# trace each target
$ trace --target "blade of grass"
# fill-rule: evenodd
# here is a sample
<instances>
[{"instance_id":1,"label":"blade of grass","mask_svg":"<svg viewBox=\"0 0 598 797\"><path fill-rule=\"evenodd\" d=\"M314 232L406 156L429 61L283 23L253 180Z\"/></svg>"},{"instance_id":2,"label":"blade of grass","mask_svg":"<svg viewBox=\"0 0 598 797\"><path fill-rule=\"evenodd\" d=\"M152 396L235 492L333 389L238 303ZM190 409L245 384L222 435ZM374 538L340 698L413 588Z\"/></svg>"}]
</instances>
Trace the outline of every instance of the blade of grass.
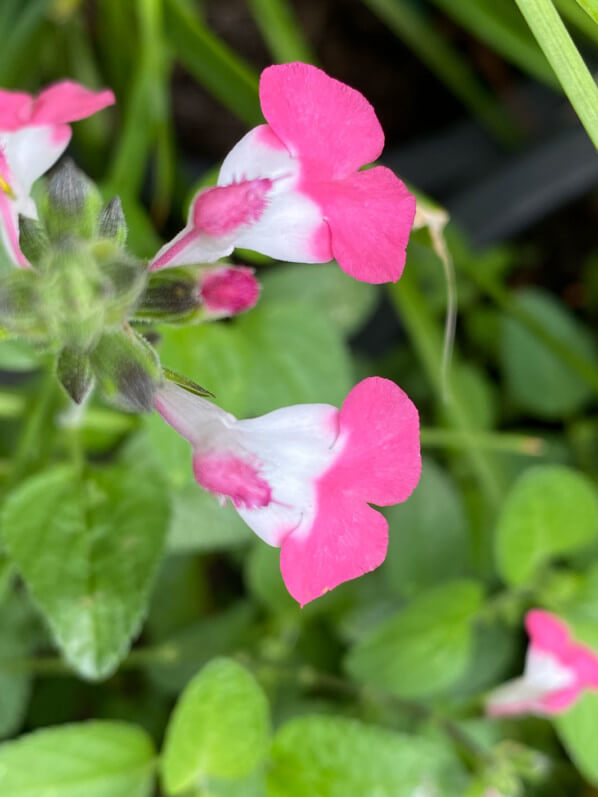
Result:
<instances>
[{"instance_id":1,"label":"blade of grass","mask_svg":"<svg viewBox=\"0 0 598 797\"><path fill-rule=\"evenodd\" d=\"M556 5L559 12L570 24L575 26L579 31L594 42L598 44L598 1L596 7L597 17L592 17L591 13L583 10L581 4L576 0L556 0Z\"/></svg>"},{"instance_id":2,"label":"blade of grass","mask_svg":"<svg viewBox=\"0 0 598 797\"><path fill-rule=\"evenodd\" d=\"M550 65L522 20L509 12L516 10L512 5L506 6L497 0L431 0L440 8L464 28L486 43L499 54L537 79L553 87L560 87Z\"/></svg>"},{"instance_id":3,"label":"blade of grass","mask_svg":"<svg viewBox=\"0 0 598 797\"><path fill-rule=\"evenodd\" d=\"M520 10L553 68L563 88L593 143L598 149L598 88L551 0L515 0Z\"/></svg>"},{"instance_id":4,"label":"blade of grass","mask_svg":"<svg viewBox=\"0 0 598 797\"><path fill-rule=\"evenodd\" d=\"M263 122L259 103L257 75L229 48L205 27L196 14L191 13L186 3L179 0L165 0L165 30L176 56L190 73L215 97L240 118L252 126Z\"/></svg>"},{"instance_id":5,"label":"blade of grass","mask_svg":"<svg viewBox=\"0 0 598 797\"><path fill-rule=\"evenodd\" d=\"M496 508L500 500L502 489L502 477L492 458L485 450L474 443L479 433L470 424L467 412L453 379L447 400L443 403L442 355L442 334L431 314L413 274L407 267L399 283L388 286L390 298L420 360L439 405L442 405L453 430L465 440L472 443L464 446L464 454L468 459L473 473L483 494L491 507Z\"/></svg>"},{"instance_id":6,"label":"blade of grass","mask_svg":"<svg viewBox=\"0 0 598 797\"><path fill-rule=\"evenodd\" d=\"M591 19L598 24L598 0L576 0L578 4Z\"/></svg>"},{"instance_id":7,"label":"blade of grass","mask_svg":"<svg viewBox=\"0 0 598 797\"><path fill-rule=\"evenodd\" d=\"M518 137L516 128L503 109L479 80L467 62L408 0L363 0L364 4L370 8L426 65L463 103L495 137L508 144L514 143Z\"/></svg>"},{"instance_id":8,"label":"blade of grass","mask_svg":"<svg viewBox=\"0 0 598 797\"><path fill-rule=\"evenodd\" d=\"M298 61L315 63L315 57L296 17L293 9L287 0L248 0L248 5L272 56L279 63Z\"/></svg>"},{"instance_id":9,"label":"blade of grass","mask_svg":"<svg viewBox=\"0 0 598 797\"><path fill-rule=\"evenodd\" d=\"M149 153L155 137L156 127L163 104L160 100L166 89L164 85L165 55L162 41L162 0L137 0L138 20L140 28L140 51L124 116L124 122L118 146L109 172L108 183L116 194L138 195L146 169Z\"/></svg>"}]
</instances>

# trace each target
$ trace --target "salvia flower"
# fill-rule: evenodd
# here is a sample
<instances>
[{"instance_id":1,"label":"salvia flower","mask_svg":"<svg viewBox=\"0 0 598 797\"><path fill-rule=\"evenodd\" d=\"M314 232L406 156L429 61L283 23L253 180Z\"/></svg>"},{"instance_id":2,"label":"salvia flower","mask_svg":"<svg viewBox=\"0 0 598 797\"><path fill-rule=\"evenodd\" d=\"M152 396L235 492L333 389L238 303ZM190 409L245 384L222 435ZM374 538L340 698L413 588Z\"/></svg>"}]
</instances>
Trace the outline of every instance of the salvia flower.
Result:
<instances>
[{"instance_id":1,"label":"salvia flower","mask_svg":"<svg viewBox=\"0 0 598 797\"><path fill-rule=\"evenodd\" d=\"M567 710L584 691L598 689L598 655L589 648L575 641L567 625L562 619L542 610L531 610L526 616L525 624L530 640L523 676L505 684L492 692L487 703L487 712L494 716L524 714L552 715Z\"/></svg>"},{"instance_id":2,"label":"salvia flower","mask_svg":"<svg viewBox=\"0 0 598 797\"><path fill-rule=\"evenodd\" d=\"M18 214L33 218L37 217L35 205L29 194L33 183L55 163L68 145L71 135L70 123L87 117L113 103L115 95L109 90L93 92L71 81L63 81L47 88L36 97L20 92L0 90L0 237L11 258L17 265L28 266L27 260L19 248Z\"/></svg>"},{"instance_id":3,"label":"salvia flower","mask_svg":"<svg viewBox=\"0 0 598 797\"><path fill-rule=\"evenodd\" d=\"M368 503L383 506L405 501L418 483L421 468L418 412L407 395L391 381L376 377L363 380L348 395L341 410L327 404L308 404L283 408L254 419L239 420L206 399L200 398L169 382L157 390L155 406L164 419L193 445L193 470L198 483L224 501L228 498L251 529L268 544L281 547L281 572L289 592L302 606L343 582L375 569L385 559L388 537L387 520Z\"/></svg>"},{"instance_id":4,"label":"salvia flower","mask_svg":"<svg viewBox=\"0 0 598 797\"><path fill-rule=\"evenodd\" d=\"M360 281L379 283L398 280L404 267L406 246L415 215L415 199L392 171L380 165L362 172L359 168L377 159L383 150L384 134L372 106L359 92L332 78L317 68L300 62L269 67L262 73L260 85L261 107L268 124L253 128L233 149L223 162L216 187L199 192L191 206L187 226L178 236L159 251L152 264L152 269L203 262L211 262L232 252L235 247L248 248L277 259L295 262L325 262L336 259L342 269Z\"/></svg>"}]
</instances>

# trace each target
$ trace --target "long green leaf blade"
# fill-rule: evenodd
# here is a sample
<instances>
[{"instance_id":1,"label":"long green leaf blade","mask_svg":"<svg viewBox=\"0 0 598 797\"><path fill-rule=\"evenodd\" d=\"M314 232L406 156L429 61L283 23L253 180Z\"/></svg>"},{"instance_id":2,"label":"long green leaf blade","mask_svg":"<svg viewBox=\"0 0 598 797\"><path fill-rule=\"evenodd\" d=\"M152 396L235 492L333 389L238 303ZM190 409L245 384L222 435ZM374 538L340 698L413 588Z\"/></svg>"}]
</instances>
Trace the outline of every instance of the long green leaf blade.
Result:
<instances>
[{"instance_id":1,"label":"long green leaf blade","mask_svg":"<svg viewBox=\"0 0 598 797\"><path fill-rule=\"evenodd\" d=\"M598 87L554 6L551 0L516 0L517 4L553 68L563 88L592 141L598 149Z\"/></svg>"},{"instance_id":2,"label":"long green leaf blade","mask_svg":"<svg viewBox=\"0 0 598 797\"><path fill-rule=\"evenodd\" d=\"M278 63L282 63L295 61L314 62L315 58L310 46L302 31L291 6L287 0L248 0L253 17L272 55Z\"/></svg>"}]
</instances>

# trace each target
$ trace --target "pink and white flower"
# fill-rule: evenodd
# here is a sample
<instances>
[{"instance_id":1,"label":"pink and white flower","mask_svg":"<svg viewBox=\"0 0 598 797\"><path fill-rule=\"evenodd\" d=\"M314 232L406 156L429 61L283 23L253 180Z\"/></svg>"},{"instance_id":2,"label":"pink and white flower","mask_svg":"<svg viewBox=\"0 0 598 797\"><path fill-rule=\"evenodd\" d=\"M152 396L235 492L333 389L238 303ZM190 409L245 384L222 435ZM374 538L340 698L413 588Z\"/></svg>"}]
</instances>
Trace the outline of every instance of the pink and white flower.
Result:
<instances>
[{"instance_id":1,"label":"pink and white flower","mask_svg":"<svg viewBox=\"0 0 598 797\"><path fill-rule=\"evenodd\" d=\"M109 90L93 92L71 81L63 81L47 88L35 98L26 93L0 90L0 238L12 260L19 266L28 266L27 261L19 248L18 215L22 214L33 218L37 217L35 205L30 196L32 184L55 163L68 145L71 135L70 123L87 117L113 103L115 95Z\"/></svg>"},{"instance_id":2,"label":"pink and white flower","mask_svg":"<svg viewBox=\"0 0 598 797\"><path fill-rule=\"evenodd\" d=\"M268 123L250 130L224 159L217 186L200 192L193 201L186 228L156 254L151 269L213 261L230 254L235 247L244 247L281 260L314 263L336 259L342 269L360 281L378 283L398 280L404 267L406 246L415 216L415 199L390 169L380 166L359 172L359 168L379 158L384 144L384 134L372 106L359 92L307 64L293 63L269 67L262 74L260 84L261 108Z\"/></svg>"},{"instance_id":3,"label":"pink and white flower","mask_svg":"<svg viewBox=\"0 0 598 797\"><path fill-rule=\"evenodd\" d=\"M560 713L571 707L584 691L598 689L598 655L589 648L575 641L568 627L563 620L543 610L533 610L527 613L525 623L530 640L523 676L507 683L492 692L487 703L487 713L492 716L512 715L530 713L540 715L551 715Z\"/></svg>"},{"instance_id":4,"label":"pink and white flower","mask_svg":"<svg viewBox=\"0 0 598 797\"><path fill-rule=\"evenodd\" d=\"M363 380L347 396L341 410L327 404L308 404L283 408L254 419L240 420L205 399L200 398L169 382L158 390L154 405L163 418L193 445L193 470L198 483L224 501L228 498L251 529L268 544L281 547L281 574L290 593L302 606L344 582L377 568L385 558L388 539L388 521L368 503L384 506L405 501L418 483L421 469L418 412L406 394L391 381L376 377Z\"/></svg>"}]
</instances>

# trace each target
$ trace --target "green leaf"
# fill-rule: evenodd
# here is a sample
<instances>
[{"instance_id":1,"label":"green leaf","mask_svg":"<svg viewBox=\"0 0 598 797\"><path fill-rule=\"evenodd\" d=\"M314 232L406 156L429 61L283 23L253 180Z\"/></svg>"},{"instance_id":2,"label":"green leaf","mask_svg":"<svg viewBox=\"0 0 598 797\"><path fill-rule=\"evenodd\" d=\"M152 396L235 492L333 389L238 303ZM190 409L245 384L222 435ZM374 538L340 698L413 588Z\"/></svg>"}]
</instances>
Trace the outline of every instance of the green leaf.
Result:
<instances>
[{"instance_id":1,"label":"green leaf","mask_svg":"<svg viewBox=\"0 0 598 797\"><path fill-rule=\"evenodd\" d=\"M512 584L519 584L527 582L541 566L552 557L573 551L589 543L595 536L598 529L598 503L594 486L585 476L565 466L539 466L528 470L519 478L506 498L497 526L495 547L498 569L505 581Z\"/></svg>"},{"instance_id":2,"label":"green leaf","mask_svg":"<svg viewBox=\"0 0 598 797\"><path fill-rule=\"evenodd\" d=\"M260 539L254 545L246 558L245 579L248 589L256 600L275 614L292 612L296 617L297 605L288 592L283 582L280 567L280 553L279 549L264 544ZM309 604L307 608L318 603L317 601L313 604ZM301 612L304 616L305 609Z\"/></svg>"},{"instance_id":3,"label":"green leaf","mask_svg":"<svg viewBox=\"0 0 598 797\"><path fill-rule=\"evenodd\" d=\"M390 539L388 555L382 570L391 589L400 596L410 596L444 581L449 581L462 575L466 571L469 558L469 526L460 495L453 481L447 472L430 459L424 457L421 480L408 502L390 508L385 513L390 523Z\"/></svg>"},{"instance_id":4,"label":"green leaf","mask_svg":"<svg viewBox=\"0 0 598 797\"><path fill-rule=\"evenodd\" d=\"M18 740L0 745L0 793L5 797L109 797L148 797L152 792L155 753L150 738L139 728L119 722L89 722L42 730L22 737Z\"/></svg>"},{"instance_id":5,"label":"green leaf","mask_svg":"<svg viewBox=\"0 0 598 797\"><path fill-rule=\"evenodd\" d=\"M373 628L349 653L345 662L347 671L356 679L387 690L400 697L412 698L432 695L448 688L463 674L472 654L472 641L471 622L481 603L482 593L480 584L470 581L457 581L424 593L403 609Z\"/></svg>"},{"instance_id":6,"label":"green leaf","mask_svg":"<svg viewBox=\"0 0 598 797\"><path fill-rule=\"evenodd\" d=\"M590 17L594 22L598 24L598 0L576 0L578 4Z\"/></svg>"},{"instance_id":7,"label":"green leaf","mask_svg":"<svg viewBox=\"0 0 598 797\"><path fill-rule=\"evenodd\" d=\"M341 717L307 716L292 720L282 727L275 737L271 753L272 763L268 775L268 797L382 797L412 797L420 787L427 786L434 794L441 778L457 776L460 767L444 745L422 737L408 736ZM446 795L450 792L442 790L437 792Z\"/></svg>"},{"instance_id":8,"label":"green leaf","mask_svg":"<svg viewBox=\"0 0 598 797\"><path fill-rule=\"evenodd\" d=\"M350 363L347 351L338 332L325 316L309 304L281 302L261 307L230 324L206 325L181 329L164 329L160 352L164 365L178 370L213 392L218 404L239 417L265 413L285 405L314 402L341 405L350 387Z\"/></svg>"},{"instance_id":9,"label":"green leaf","mask_svg":"<svg viewBox=\"0 0 598 797\"><path fill-rule=\"evenodd\" d=\"M335 262L326 264L294 264L284 265L259 274L262 287L261 305L282 301L300 301L309 303L310 307L315 307L332 322L346 335L356 332L365 322L373 311L380 292L376 286L359 282L344 273Z\"/></svg>"},{"instance_id":10,"label":"green leaf","mask_svg":"<svg viewBox=\"0 0 598 797\"><path fill-rule=\"evenodd\" d=\"M199 779L208 777L241 778L252 773L265 758L270 734L268 705L265 695L253 677L240 665L230 659L218 659L206 666L189 684L179 700L167 729L162 764L163 785L169 796L183 792Z\"/></svg>"},{"instance_id":11,"label":"green leaf","mask_svg":"<svg viewBox=\"0 0 598 797\"><path fill-rule=\"evenodd\" d=\"M509 390L524 409L540 417L551 419L570 414L582 408L593 394L592 387L558 357L525 326L516 318L505 316L502 323L500 343L502 366ZM517 303L533 318L574 353L591 362L596 362L594 347L590 336L557 300L539 289L528 289L517 294Z\"/></svg>"},{"instance_id":12,"label":"green leaf","mask_svg":"<svg viewBox=\"0 0 598 797\"><path fill-rule=\"evenodd\" d=\"M18 730L24 720L31 692L32 674L23 668L16 669L14 667L2 668L2 660L21 659L31 655L34 640L30 626L31 618L21 596L15 594L3 602L0 608L0 738L8 737Z\"/></svg>"},{"instance_id":13,"label":"green leaf","mask_svg":"<svg viewBox=\"0 0 598 797\"><path fill-rule=\"evenodd\" d=\"M598 693L586 692L569 710L553 719L558 736L576 766L589 783L598 786Z\"/></svg>"},{"instance_id":14,"label":"green leaf","mask_svg":"<svg viewBox=\"0 0 598 797\"><path fill-rule=\"evenodd\" d=\"M85 678L102 678L113 672L126 652L143 619L155 570L160 558L169 515L168 497L160 481L141 464L136 470L117 466L93 472L81 482L72 468L65 466L46 471L24 482L7 498L1 518L2 535L8 551L37 604L47 619L57 642L70 664Z\"/></svg>"}]
</instances>

